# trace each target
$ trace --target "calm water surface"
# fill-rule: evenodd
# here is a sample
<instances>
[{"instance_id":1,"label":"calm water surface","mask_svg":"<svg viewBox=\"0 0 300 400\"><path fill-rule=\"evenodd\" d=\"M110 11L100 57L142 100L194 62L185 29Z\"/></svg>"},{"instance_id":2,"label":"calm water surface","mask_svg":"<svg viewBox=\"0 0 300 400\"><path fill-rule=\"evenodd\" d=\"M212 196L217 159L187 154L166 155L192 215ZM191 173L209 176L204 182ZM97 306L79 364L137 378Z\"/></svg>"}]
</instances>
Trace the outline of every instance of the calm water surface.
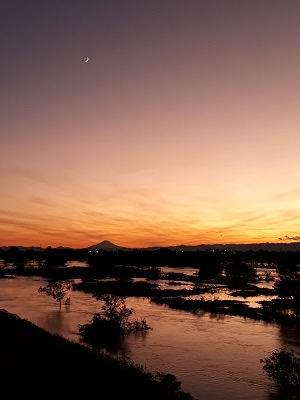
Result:
<instances>
[{"instance_id":1,"label":"calm water surface","mask_svg":"<svg viewBox=\"0 0 300 400\"><path fill-rule=\"evenodd\" d=\"M300 343L300 334L294 328L282 328L277 325L235 317L225 316L216 318L208 314L197 315L153 304L148 299L136 298L128 298L125 303L136 310L135 318L145 317L152 330L145 334L130 335L124 338L114 353L129 358L136 363L146 366L148 370L174 373L182 383L183 388L199 399L212 400L226 399L239 400L267 400L276 398L276 389L263 373L259 359L267 356L273 349L283 347L298 347ZM76 291L71 292L71 306L63 306L61 312L53 299L37 292L38 288L46 284L43 279L19 277L13 279L0 279L0 307L27 319L52 332L60 334L67 338L78 341L78 325L89 321L93 313L100 311L101 303L92 298L91 295Z\"/></svg>"}]
</instances>

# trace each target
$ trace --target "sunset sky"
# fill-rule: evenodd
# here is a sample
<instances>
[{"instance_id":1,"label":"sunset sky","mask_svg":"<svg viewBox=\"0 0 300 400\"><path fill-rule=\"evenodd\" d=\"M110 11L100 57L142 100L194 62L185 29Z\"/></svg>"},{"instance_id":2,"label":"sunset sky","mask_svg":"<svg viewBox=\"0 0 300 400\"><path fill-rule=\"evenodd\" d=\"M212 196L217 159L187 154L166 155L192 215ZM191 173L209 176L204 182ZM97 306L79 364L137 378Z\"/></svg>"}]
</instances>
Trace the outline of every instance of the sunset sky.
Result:
<instances>
[{"instance_id":1,"label":"sunset sky","mask_svg":"<svg viewBox=\"0 0 300 400\"><path fill-rule=\"evenodd\" d=\"M0 79L0 245L85 247L106 239L128 247L180 244L278 242L282 237L286 242L300 233L300 0L0 0L0 40L1 56Z\"/></svg>"}]
</instances>

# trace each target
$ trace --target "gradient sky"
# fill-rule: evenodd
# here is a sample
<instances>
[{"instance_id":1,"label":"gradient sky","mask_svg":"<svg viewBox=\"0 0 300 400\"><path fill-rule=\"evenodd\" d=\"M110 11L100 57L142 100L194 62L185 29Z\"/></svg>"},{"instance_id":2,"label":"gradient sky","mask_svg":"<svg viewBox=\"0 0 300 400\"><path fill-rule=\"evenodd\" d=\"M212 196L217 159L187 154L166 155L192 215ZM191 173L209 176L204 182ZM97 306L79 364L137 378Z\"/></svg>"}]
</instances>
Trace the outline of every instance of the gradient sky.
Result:
<instances>
[{"instance_id":1,"label":"gradient sky","mask_svg":"<svg viewBox=\"0 0 300 400\"><path fill-rule=\"evenodd\" d=\"M287 235L292 238L300 233L300 0L68 0L0 0L0 40L1 56L0 79L0 245L28 245L84 247L106 239L124 246L141 246L210 243L275 242Z\"/></svg>"}]
</instances>

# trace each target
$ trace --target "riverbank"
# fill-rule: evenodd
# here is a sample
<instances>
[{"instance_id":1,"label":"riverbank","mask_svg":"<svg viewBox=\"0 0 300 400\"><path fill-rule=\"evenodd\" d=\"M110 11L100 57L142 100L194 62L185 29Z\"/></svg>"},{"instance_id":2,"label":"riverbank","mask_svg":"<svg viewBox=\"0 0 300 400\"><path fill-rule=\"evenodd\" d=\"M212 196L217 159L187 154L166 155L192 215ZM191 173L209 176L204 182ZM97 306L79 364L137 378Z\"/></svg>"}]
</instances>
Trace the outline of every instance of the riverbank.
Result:
<instances>
[{"instance_id":1,"label":"riverbank","mask_svg":"<svg viewBox=\"0 0 300 400\"><path fill-rule=\"evenodd\" d=\"M85 347L45 331L26 320L20 318L3 310L0 310L0 352L1 356L0 371L0 399L11 400L26 398L54 398L58 400L63 399L113 399L132 400L145 399L152 400L156 399L167 400L192 400L191 396L181 391L179 382L175 381L173 375L166 375L158 378L151 374L147 373L141 368L129 363L96 353Z\"/></svg>"},{"instance_id":2,"label":"riverbank","mask_svg":"<svg viewBox=\"0 0 300 400\"><path fill-rule=\"evenodd\" d=\"M174 309L188 311L195 313L202 311L211 313L213 315L223 315L238 316L251 319L257 321L261 321L280 324L283 325L295 325L299 326L299 315L297 314L286 313L282 312L282 308L276 306L282 301L278 299L271 301L260 302L264 307L250 307L246 304L244 302L232 300L222 300L216 299L212 300L196 299L185 298L178 296L180 297L167 297L153 298L150 300L157 304L166 305ZM288 309L290 302L286 301L287 304L286 309Z\"/></svg>"}]
</instances>

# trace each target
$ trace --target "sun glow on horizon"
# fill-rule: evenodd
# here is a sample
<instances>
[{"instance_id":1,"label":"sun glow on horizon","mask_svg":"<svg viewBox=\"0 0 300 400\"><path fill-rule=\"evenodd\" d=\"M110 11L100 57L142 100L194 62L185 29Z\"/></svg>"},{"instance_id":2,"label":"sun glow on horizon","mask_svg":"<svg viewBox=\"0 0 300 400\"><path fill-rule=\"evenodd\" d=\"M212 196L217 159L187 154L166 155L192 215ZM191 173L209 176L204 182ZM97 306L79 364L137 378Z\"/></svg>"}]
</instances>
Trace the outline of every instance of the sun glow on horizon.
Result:
<instances>
[{"instance_id":1,"label":"sun glow on horizon","mask_svg":"<svg viewBox=\"0 0 300 400\"><path fill-rule=\"evenodd\" d=\"M180 0L167 1L162 4L133 2L134 14L127 3L92 2L88 9L85 2L75 2L70 13L65 4L46 4L37 9L21 4L16 9L8 3L0 21L4 34L3 54L7 54L2 65L0 111L1 128L0 145L1 152L0 245L31 245L83 247L108 239L123 247L139 247L193 244L281 242L300 235L299 132L300 123L299 80L300 57L298 38L300 34L299 16L300 3L291 7L289 2L262 2L257 13L257 5L251 2L246 7L240 2L193 2L184 5ZM22 26L16 22L20 13Z\"/></svg>"}]
</instances>

